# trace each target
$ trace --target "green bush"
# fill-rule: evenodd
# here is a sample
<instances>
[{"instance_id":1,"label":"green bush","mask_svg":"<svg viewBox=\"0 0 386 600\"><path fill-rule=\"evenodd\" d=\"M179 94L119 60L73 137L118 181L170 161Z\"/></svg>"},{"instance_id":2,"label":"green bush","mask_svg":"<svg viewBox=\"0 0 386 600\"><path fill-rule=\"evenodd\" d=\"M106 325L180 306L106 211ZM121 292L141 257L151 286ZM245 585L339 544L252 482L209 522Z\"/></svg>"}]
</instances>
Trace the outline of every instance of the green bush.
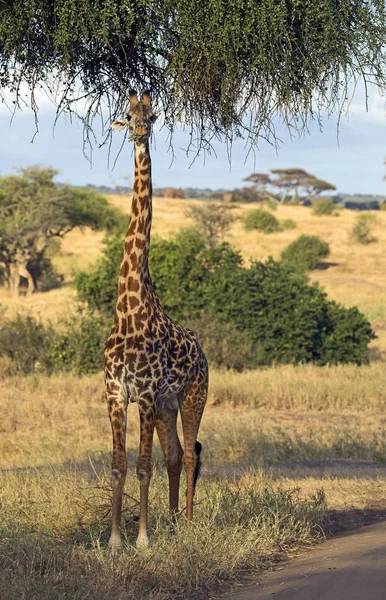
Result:
<instances>
[{"instance_id":1,"label":"green bush","mask_svg":"<svg viewBox=\"0 0 386 600\"><path fill-rule=\"evenodd\" d=\"M103 350L112 322L107 319L101 320L97 315L80 311L77 318L71 319L61 324L64 325L63 331L57 333L48 346L45 357L46 361L46 367L48 371L66 370L75 372L80 375L99 371L103 369L104 361L104 355Z\"/></svg>"},{"instance_id":2,"label":"green bush","mask_svg":"<svg viewBox=\"0 0 386 600\"><path fill-rule=\"evenodd\" d=\"M373 226L376 222L376 217L369 213L365 214L361 214L357 216L355 224L352 231L352 236L355 242L366 245L376 241L376 238L373 236L372 231Z\"/></svg>"},{"instance_id":3,"label":"green bush","mask_svg":"<svg viewBox=\"0 0 386 600\"><path fill-rule=\"evenodd\" d=\"M289 218L288 219L284 219L281 223L282 228L287 229L293 229L297 227L297 225L295 221Z\"/></svg>"},{"instance_id":4,"label":"green bush","mask_svg":"<svg viewBox=\"0 0 386 600\"><path fill-rule=\"evenodd\" d=\"M27 374L37 371L49 374L55 371L67 370L82 374L100 371L103 367L103 347L111 324L91 314L80 312L77 317L59 324L59 329L55 330L51 324L44 324L29 316L25 317L18 315L15 319L5 320L0 330L0 359L3 363L1 371L16 372L22 374Z\"/></svg>"},{"instance_id":5,"label":"green bush","mask_svg":"<svg viewBox=\"0 0 386 600\"><path fill-rule=\"evenodd\" d=\"M211 311L206 314L202 314L201 318L191 321L187 321L187 326L194 331L200 341L206 356L211 365L239 371L259 365L258 357L254 349L254 344L246 332L237 330L232 324L220 321Z\"/></svg>"},{"instance_id":6,"label":"green bush","mask_svg":"<svg viewBox=\"0 0 386 600\"><path fill-rule=\"evenodd\" d=\"M210 249L194 231L183 231L173 240L154 239L150 253L150 266L152 279L167 314L182 324L195 328L212 362L237 369L259 365L313 362L320 364L351 362L359 364L368 360L368 343L374 337L369 323L357 309L347 309L329 301L324 291L316 284L310 285L305 272L287 261L276 262L271 259L265 263L255 262L248 268L244 267L240 254L225 243ZM106 243L103 257L99 260L94 271L88 274L78 274L77 280L78 292L83 300L87 301L91 309L96 309L111 322L116 300L116 282L123 249L122 239L112 238ZM355 341L345 349L339 347L343 339Z\"/></svg>"},{"instance_id":7,"label":"green bush","mask_svg":"<svg viewBox=\"0 0 386 600\"><path fill-rule=\"evenodd\" d=\"M319 216L326 215L333 215L335 207L333 203L330 198L316 198L312 200L312 210L314 214Z\"/></svg>"},{"instance_id":8,"label":"green bush","mask_svg":"<svg viewBox=\"0 0 386 600\"><path fill-rule=\"evenodd\" d=\"M4 357L12 361L17 372L24 374L32 373L35 369L47 370L47 354L52 343L55 335L54 331L50 325L46 326L31 316L23 317L18 315L13 320L4 320L0 330L0 357Z\"/></svg>"},{"instance_id":9,"label":"green bush","mask_svg":"<svg viewBox=\"0 0 386 600\"><path fill-rule=\"evenodd\" d=\"M286 262L294 264L306 269L311 270L315 269L320 263L322 259L327 257L330 253L330 249L328 243L322 240L317 236L310 236L303 234L296 240L289 245L281 254L281 259Z\"/></svg>"},{"instance_id":10,"label":"green bush","mask_svg":"<svg viewBox=\"0 0 386 600\"><path fill-rule=\"evenodd\" d=\"M252 230L258 230L268 234L280 231L280 224L277 218L271 213L263 209L255 209L255 210L248 212L245 218L245 228L247 231Z\"/></svg>"}]
</instances>

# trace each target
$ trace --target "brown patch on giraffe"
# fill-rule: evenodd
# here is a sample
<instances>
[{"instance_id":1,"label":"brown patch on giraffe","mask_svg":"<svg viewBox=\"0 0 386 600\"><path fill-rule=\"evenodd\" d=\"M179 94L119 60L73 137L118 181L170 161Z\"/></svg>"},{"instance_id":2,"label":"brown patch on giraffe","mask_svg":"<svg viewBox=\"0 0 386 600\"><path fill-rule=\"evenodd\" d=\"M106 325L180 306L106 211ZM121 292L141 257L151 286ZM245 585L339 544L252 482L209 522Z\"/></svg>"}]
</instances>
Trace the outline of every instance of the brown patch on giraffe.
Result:
<instances>
[{"instance_id":1,"label":"brown patch on giraffe","mask_svg":"<svg viewBox=\"0 0 386 600\"><path fill-rule=\"evenodd\" d=\"M145 219L143 217L139 217L138 222L138 232L143 234L145 231Z\"/></svg>"},{"instance_id":2,"label":"brown patch on giraffe","mask_svg":"<svg viewBox=\"0 0 386 600\"><path fill-rule=\"evenodd\" d=\"M149 180L145 179L141 181L141 193L143 193L148 187L148 181Z\"/></svg>"},{"instance_id":3,"label":"brown patch on giraffe","mask_svg":"<svg viewBox=\"0 0 386 600\"><path fill-rule=\"evenodd\" d=\"M125 254L128 255L130 254L133 248L134 244L134 239L130 239L129 241L125 241L124 250Z\"/></svg>"},{"instance_id":4,"label":"brown patch on giraffe","mask_svg":"<svg viewBox=\"0 0 386 600\"><path fill-rule=\"evenodd\" d=\"M121 300L122 308L122 312L126 314L127 312L128 307L127 300L127 293L126 293L122 296Z\"/></svg>"},{"instance_id":5,"label":"brown patch on giraffe","mask_svg":"<svg viewBox=\"0 0 386 600\"><path fill-rule=\"evenodd\" d=\"M136 272L140 271L139 270L139 261L137 256L133 251L130 255L130 260L132 267L132 269Z\"/></svg>"},{"instance_id":6,"label":"brown patch on giraffe","mask_svg":"<svg viewBox=\"0 0 386 600\"><path fill-rule=\"evenodd\" d=\"M138 292L140 287L139 281L133 278L134 277L129 277L127 281L127 284L130 291L134 292Z\"/></svg>"},{"instance_id":7,"label":"brown patch on giraffe","mask_svg":"<svg viewBox=\"0 0 386 600\"><path fill-rule=\"evenodd\" d=\"M149 198L145 196L139 196L139 201L141 209L141 210L145 210L147 207Z\"/></svg>"},{"instance_id":8,"label":"brown patch on giraffe","mask_svg":"<svg viewBox=\"0 0 386 600\"><path fill-rule=\"evenodd\" d=\"M136 247L140 250L145 246L145 241L139 238L136 238L135 243Z\"/></svg>"},{"instance_id":9,"label":"brown patch on giraffe","mask_svg":"<svg viewBox=\"0 0 386 600\"><path fill-rule=\"evenodd\" d=\"M122 264L121 267L120 271L120 275L125 278L126 278L129 272L129 265L126 259Z\"/></svg>"},{"instance_id":10,"label":"brown patch on giraffe","mask_svg":"<svg viewBox=\"0 0 386 600\"><path fill-rule=\"evenodd\" d=\"M133 199L132 212L136 218L139 214L139 211L137 199L135 197L134 201Z\"/></svg>"},{"instance_id":11,"label":"brown patch on giraffe","mask_svg":"<svg viewBox=\"0 0 386 600\"><path fill-rule=\"evenodd\" d=\"M119 296L123 295L126 291L126 282L124 282L120 281L118 285L118 296Z\"/></svg>"},{"instance_id":12,"label":"brown patch on giraffe","mask_svg":"<svg viewBox=\"0 0 386 600\"><path fill-rule=\"evenodd\" d=\"M143 168L145 169L140 169L140 172L141 176L148 176L149 174L149 168Z\"/></svg>"},{"instance_id":13,"label":"brown patch on giraffe","mask_svg":"<svg viewBox=\"0 0 386 600\"><path fill-rule=\"evenodd\" d=\"M134 186L134 192L137 193L139 192L139 183L140 183L139 179L135 179Z\"/></svg>"},{"instance_id":14,"label":"brown patch on giraffe","mask_svg":"<svg viewBox=\"0 0 386 600\"><path fill-rule=\"evenodd\" d=\"M136 354L134 353L127 353L127 355L125 357L125 361L130 371L133 371L136 361Z\"/></svg>"},{"instance_id":15,"label":"brown patch on giraffe","mask_svg":"<svg viewBox=\"0 0 386 600\"><path fill-rule=\"evenodd\" d=\"M107 352L112 349L115 344L115 340L113 337L109 337L105 343L104 348L106 352Z\"/></svg>"},{"instance_id":16,"label":"brown patch on giraffe","mask_svg":"<svg viewBox=\"0 0 386 600\"><path fill-rule=\"evenodd\" d=\"M122 336L126 337L127 333L127 322L125 318L123 318L122 317L121 322L120 332Z\"/></svg>"},{"instance_id":17,"label":"brown patch on giraffe","mask_svg":"<svg viewBox=\"0 0 386 600\"><path fill-rule=\"evenodd\" d=\"M140 303L138 299L134 296L129 296L129 303L130 307L132 310L138 306L139 306Z\"/></svg>"}]
</instances>

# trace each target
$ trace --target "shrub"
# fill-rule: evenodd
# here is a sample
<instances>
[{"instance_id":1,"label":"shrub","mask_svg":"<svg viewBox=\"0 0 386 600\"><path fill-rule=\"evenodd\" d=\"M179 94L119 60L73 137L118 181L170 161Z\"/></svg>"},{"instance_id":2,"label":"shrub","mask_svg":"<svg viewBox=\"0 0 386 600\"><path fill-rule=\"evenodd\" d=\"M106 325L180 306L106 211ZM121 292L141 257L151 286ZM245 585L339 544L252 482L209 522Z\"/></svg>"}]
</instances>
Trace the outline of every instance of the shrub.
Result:
<instances>
[{"instance_id":1,"label":"shrub","mask_svg":"<svg viewBox=\"0 0 386 600\"><path fill-rule=\"evenodd\" d=\"M297 227L297 225L295 221L291 219L287 218L289 219L284 219L281 223L282 228L287 229L293 229Z\"/></svg>"},{"instance_id":2,"label":"shrub","mask_svg":"<svg viewBox=\"0 0 386 600\"><path fill-rule=\"evenodd\" d=\"M252 230L257 230L262 231L266 234L280 231L280 224L278 220L274 215L263 209L256 209L248 213L245 218L245 227L247 231Z\"/></svg>"},{"instance_id":3,"label":"shrub","mask_svg":"<svg viewBox=\"0 0 386 600\"><path fill-rule=\"evenodd\" d=\"M296 240L289 245L281 254L281 259L286 262L292 263L309 270L315 269L320 263L321 259L326 258L330 253L330 249L328 243L322 240L317 236L309 236L303 234Z\"/></svg>"},{"instance_id":4,"label":"shrub","mask_svg":"<svg viewBox=\"0 0 386 600\"><path fill-rule=\"evenodd\" d=\"M49 373L62 370L72 371L78 374L91 373L103 369L103 347L111 324L89 313L80 312L77 317L61 323L59 330L55 330L51 324L44 324L29 316L23 317L19 315L14 319L5 320L0 330L0 374L12 373L27 374L36 371Z\"/></svg>"},{"instance_id":5,"label":"shrub","mask_svg":"<svg viewBox=\"0 0 386 600\"><path fill-rule=\"evenodd\" d=\"M368 213L366 214L361 214L357 216L355 224L352 231L352 236L355 242L366 245L376 241L376 238L372 234L372 228L376 221L376 217L373 215Z\"/></svg>"},{"instance_id":6,"label":"shrub","mask_svg":"<svg viewBox=\"0 0 386 600\"><path fill-rule=\"evenodd\" d=\"M316 198L312 200L312 210L314 214L319 216L326 215L332 215L334 212L334 205L330 198Z\"/></svg>"},{"instance_id":7,"label":"shrub","mask_svg":"<svg viewBox=\"0 0 386 600\"><path fill-rule=\"evenodd\" d=\"M78 317L64 322L64 330L56 335L50 342L47 348L45 358L46 369L49 371L66 370L75 372L80 375L99 371L103 369L104 359L103 349L113 320L101 319L96 315L90 312L86 313L79 310Z\"/></svg>"},{"instance_id":8,"label":"shrub","mask_svg":"<svg viewBox=\"0 0 386 600\"><path fill-rule=\"evenodd\" d=\"M17 371L24 374L33 372L38 365L42 370L46 370L47 364L46 358L48 349L53 340L54 332L52 328L43 324L30 316L24 317L18 315L12 320L4 320L0 330L0 357L4 357L12 361Z\"/></svg>"},{"instance_id":9,"label":"shrub","mask_svg":"<svg viewBox=\"0 0 386 600\"><path fill-rule=\"evenodd\" d=\"M210 310L207 314L203 314L200 318L193 321L188 321L187 326L193 330L199 339L208 360L211 364L220 367L241 371L247 368L252 368L259 364L258 356L254 350L254 344L246 332L237 330L231 323L221 322Z\"/></svg>"},{"instance_id":10,"label":"shrub","mask_svg":"<svg viewBox=\"0 0 386 600\"><path fill-rule=\"evenodd\" d=\"M272 210L275 211L277 210L278 204L273 198L268 198L264 201L267 207Z\"/></svg>"},{"instance_id":11,"label":"shrub","mask_svg":"<svg viewBox=\"0 0 386 600\"><path fill-rule=\"evenodd\" d=\"M369 322L357 309L347 309L329 301L324 291L316 284L310 285L305 272L287 261L275 263L272 259L265 263L254 262L249 269L244 267L239 253L226 244L209 249L195 231L183 231L173 240L154 239L150 253L150 266L152 279L167 314L182 324L195 328L212 362L237 369L245 367L278 363L298 363L313 362L320 364L343 362L354 362L358 364L368 361L367 345L373 336ZM122 251L122 239L112 239L106 244L104 254L93 273L79 275L77 281L82 299L88 301L91 308L96 308L111 321L116 299L116 282ZM340 347L343 339L347 340L346 349ZM105 284L114 281L111 287Z\"/></svg>"}]
</instances>

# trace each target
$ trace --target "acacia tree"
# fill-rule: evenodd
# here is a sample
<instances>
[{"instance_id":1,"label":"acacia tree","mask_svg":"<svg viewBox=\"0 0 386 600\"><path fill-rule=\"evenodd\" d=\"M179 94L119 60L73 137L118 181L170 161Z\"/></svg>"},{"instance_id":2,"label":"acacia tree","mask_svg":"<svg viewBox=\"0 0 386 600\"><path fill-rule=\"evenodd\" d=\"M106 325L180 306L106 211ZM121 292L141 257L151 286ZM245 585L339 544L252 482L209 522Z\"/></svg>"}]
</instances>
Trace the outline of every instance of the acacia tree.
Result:
<instances>
[{"instance_id":1,"label":"acacia tree","mask_svg":"<svg viewBox=\"0 0 386 600\"><path fill-rule=\"evenodd\" d=\"M247 177L242 180L244 181L252 183L256 192L257 197L262 200L275 200L277 199L268 192L267 187L273 185L269 175L265 173L253 173Z\"/></svg>"},{"instance_id":2,"label":"acacia tree","mask_svg":"<svg viewBox=\"0 0 386 600\"><path fill-rule=\"evenodd\" d=\"M319 179L314 177L307 182L305 182L304 188L309 199L313 198L321 194L326 191L332 191L336 190L336 186L324 180Z\"/></svg>"},{"instance_id":3,"label":"acacia tree","mask_svg":"<svg viewBox=\"0 0 386 600\"><path fill-rule=\"evenodd\" d=\"M288 194L292 191L292 199L294 200L298 198L298 187L307 187L313 181L317 179L314 176L302 169L296 168L288 168L286 169L272 169L271 172L278 177L270 182L276 187L283 190L281 198L281 203L284 202Z\"/></svg>"},{"instance_id":4,"label":"acacia tree","mask_svg":"<svg viewBox=\"0 0 386 600\"><path fill-rule=\"evenodd\" d=\"M124 112L129 88L151 89L155 105L163 108L165 125L172 133L177 123L182 122L189 130L197 151L210 147L214 135L231 141L236 136L244 136L254 145L261 136L275 142L274 119L279 115L293 132L305 130L310 119L344 109L349 88L360 80L386 89L385 53L386 11L384 0L237 0L201 2L193 0L43 0L10 0L0 5L0 83L5 100L9 91L14 95L15 109L22 108L25 100L37 111L37 93L42 85L55 98L59 112L79 112L88 138L96 115L99 119L104 106L103 128L107 135L109 121Z\"/></svg>"},{"instance_id":5,"label":"acacia tree","mask_svg":"<svg viewBox=\"0 0 386 600\"><path fill-rule=\"evenodd\" d=\"M109 206L107 200L94 192L84 189L79 189L68 186L57 186L52 179L58 172L51 168L41 168L36 166L23 169L16 175L0 178L0 267L3 277L14 295L18 294L20 275L28 279L28 293L32 294L35 284L30 265L38 263L44 258L49 242L54 238L61 238L75 228L88 226L95 230L110 229L119 225L119 211L113 207Z\"/></svg>"}]
</instances>

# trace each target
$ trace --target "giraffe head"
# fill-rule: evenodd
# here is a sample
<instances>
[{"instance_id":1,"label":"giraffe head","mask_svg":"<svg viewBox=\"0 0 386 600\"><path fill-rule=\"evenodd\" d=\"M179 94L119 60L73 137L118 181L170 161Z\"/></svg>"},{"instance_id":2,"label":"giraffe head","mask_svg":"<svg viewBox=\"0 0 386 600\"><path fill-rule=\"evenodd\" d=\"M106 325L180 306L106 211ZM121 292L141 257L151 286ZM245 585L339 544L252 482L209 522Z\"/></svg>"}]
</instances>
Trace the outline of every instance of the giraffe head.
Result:
<instances>
[{"instance_id":1,"label":"giraffe head","mask_svg":"<svg viewBox=\"0 0 386 600\"><path fill-rule=\"evenodd\" d=\"M151 99L148 91L144 92L141 100L138 100L137 93L134 89L129 92L129 107L126 112L126 118L119 120L114 120L111 124L111 128L114 129L121 130L128 127L130 136L131 139L142 144L148 141L152 131L152 124L156 121L158 114L154 113L151 106Z\"/></svg>"}]
</instances>

